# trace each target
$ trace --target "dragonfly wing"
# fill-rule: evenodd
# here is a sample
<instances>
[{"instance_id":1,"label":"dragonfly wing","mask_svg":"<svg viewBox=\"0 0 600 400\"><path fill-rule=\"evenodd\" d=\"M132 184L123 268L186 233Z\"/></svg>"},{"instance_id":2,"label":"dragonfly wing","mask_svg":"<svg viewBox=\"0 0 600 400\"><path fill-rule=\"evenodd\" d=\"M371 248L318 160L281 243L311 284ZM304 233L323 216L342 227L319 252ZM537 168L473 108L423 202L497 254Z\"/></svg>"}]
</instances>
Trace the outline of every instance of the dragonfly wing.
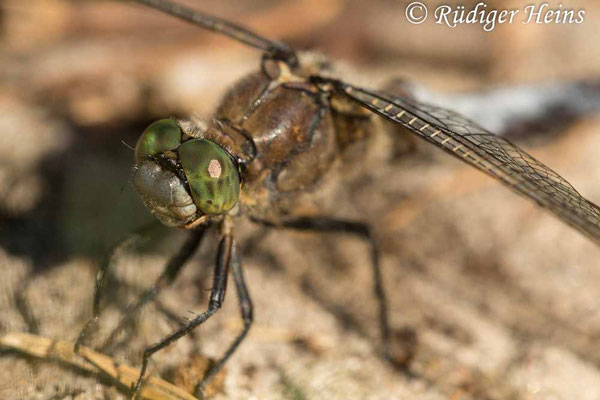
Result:
<instances>
[{"instance_id":1,"label":"dragonfly wing","mask_svg":"<svg viewBox=\"0 0 600 400\"><path fill-rule=\"evenodd\" d=\"M548 209L561 219L600 244L600 208L580 195L571 184L554 171L506 139L495 135L459 114L449 110L417 102L408 98L393 96L384 93L363 89L334 79L323 79L328 83L333 85L336 90L373 112L404 127L411 132L465 162L492 176L517 192L533 200L539 205Z\"/></svg>"},{"instance_id":2,"label":"dragonfly wing","mask_svg":"<svg viewBox=\"0 0 600 400\"><path fill-rule=\"evenodd\" d=\"M181 4L173 2L169 0L133 0L137 2L193 24L197 26L229 37L240 42L263 51L269 54L276 59L285 61L290 65L296 66L298 62L297 56L294 50L286 44L265 38L241 26L218 17L188 8Z\"/></svg>"},{"instance_id":3,"label":"dragonfly wing","mask_svg":"<svg viewBox=\"0 0 600 400\"><path fill-rule=\"evenodd\" d=\"M588 80L510 85L483 90L448 94L433 91L421 85L401 81L395 86L408 87L408 92L418 100L448 108L456 111L487 128L496 135L512 138L526 137L534 131L541 134L563 131L566 126L583 117L600 111L600 79Z\"/></svg>"}]
</instances>

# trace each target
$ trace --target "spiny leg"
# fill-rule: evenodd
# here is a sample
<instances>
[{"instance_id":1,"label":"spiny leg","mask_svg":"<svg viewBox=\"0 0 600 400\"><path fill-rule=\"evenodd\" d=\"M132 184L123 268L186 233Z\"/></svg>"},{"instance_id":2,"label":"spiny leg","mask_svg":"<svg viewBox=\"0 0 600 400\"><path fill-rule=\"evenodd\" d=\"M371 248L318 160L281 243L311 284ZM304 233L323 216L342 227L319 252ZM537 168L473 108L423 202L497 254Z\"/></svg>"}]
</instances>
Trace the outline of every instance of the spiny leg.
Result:
<instances>
[{"instance_id":1,"label":"spiny leg","mask_svg":"<svg viewBox=\"0 0 600 400\"><path fill-rule=\"evenodd\" d=\"M190 233L187 239L178 252L173 255L166 265L162 273L156 280L152 287L149 288L142 293L136 302L127 306L119 323L104 342L100 348L104 352L112 346L117 336L125 326L129 322L133 321L137 312L146 304L154 299L160 292L164 288L172 284L179 274L183 267L192 256L196 252L209 225L202 225Z\"/></svg>"},{"instance_id":2,"label":"spiny leg","mask_svg":"<svg viewBox=\"0 0 600 400\"><path fill-rule=\"evenodd\" d=\"M238 296L239 307L244 326L242 330L235 339L224 354L210 369L203 378L196 391L196 396L201 397L203 391L206 386L222 368L229 358L235 351L247 335L253 321L253 306L246 284L242 269L237 243L233 240L231 246L230 266L234 279Z\"/></svg>"},{"instance_id":3,"label":"spiny leg","mask_svg":"<svg viewBox=\"0 0 600 400\"><path fill-rule=\"evenodd\" d=\"M139 378L134 388L133 399L138 398L140 390L146 371L149 360L152 355L173 343L190 332L209 318L221 307L225 297L228 271L230 263L233 239L230 234L225 234L219 244L216 263L214 269L213 284L207 310L159 341L147 348L144 352Z\"/></svg>"},{"instance_id":4,"label":"spiny leg","mask_svg":"<svg viewBox=\"0 0 600 400\"><path fill-rule=\"evenodd\" d=\"M379 254L376 242L372 236L371 231L368 225L364 223L319 217L309 218L308 217L285 221L280 225L275 225L265 221L255 220L255 222L278 228L288 228L300 230L309 230L323 232L344 232L355 235L367 241L370 247L371 265L373 271L374 285L374 293L378 303L379 323L379 327L382 344L382 349L384 358L391 361L393 358L390 353L390 332L388 316L388 306L387 297L385 292L379 259Z\"/></svg>"},{"instance_id":5,"label":"spiny leg","mask_svg":"<svg viewBox=\"0 0 600 400\"><path fill-rule=\"evenodd\" d=\"M86 323L81 330L74 345L74 349L75 353L79 354L79 348L92 327L94 327L98 322L101 311L100 304L103 288L115 255L121 250L128 247L141 238L143 238L150 234L159 225L154 221L151 223L143 226L136 230L123 240L116 245L109 251L104 259L96 276L93 301L93 310L92 317Z\"/></svg>"}]
</instances>

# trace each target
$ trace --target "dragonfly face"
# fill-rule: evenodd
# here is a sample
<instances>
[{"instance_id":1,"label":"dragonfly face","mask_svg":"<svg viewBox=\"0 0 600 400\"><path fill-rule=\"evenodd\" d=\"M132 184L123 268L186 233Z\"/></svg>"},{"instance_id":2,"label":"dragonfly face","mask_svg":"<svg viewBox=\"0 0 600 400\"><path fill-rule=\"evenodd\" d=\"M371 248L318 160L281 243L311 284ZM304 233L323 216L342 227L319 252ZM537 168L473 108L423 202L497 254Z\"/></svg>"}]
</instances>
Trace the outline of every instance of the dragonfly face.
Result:
<instances>
[{"instance_id":1,"label":"dragonfly face","mask_svg":"<svg viewBox=\"0 0 600 400\"><path fill-rule=\"evenodd\" d=\"M135 149L136 169L133 182L136 189L149 209L160 221L169 226L184 226L194 222L203 216L220 215L226 213L234 207L238 200L240 189L240 181L237 163L221 146L209 140L192 137L182 132L178 122L172 119L163 119L153 123L141 134Z\"/></svg>"}]
</instances>

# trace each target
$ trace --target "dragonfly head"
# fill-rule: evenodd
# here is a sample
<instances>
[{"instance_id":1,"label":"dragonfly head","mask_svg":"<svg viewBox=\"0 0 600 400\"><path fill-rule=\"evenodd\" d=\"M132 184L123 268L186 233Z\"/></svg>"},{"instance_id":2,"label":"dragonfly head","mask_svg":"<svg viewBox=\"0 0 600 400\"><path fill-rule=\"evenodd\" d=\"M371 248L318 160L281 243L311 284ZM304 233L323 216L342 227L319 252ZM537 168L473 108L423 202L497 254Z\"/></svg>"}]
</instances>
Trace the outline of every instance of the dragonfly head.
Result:
<instances>
[{"instance_id":1,"label":"dragonfly head","mask_svg":"<svg viewBox=\"0 0 600 400\"><path fill-rule=\"evenodd\" d=\"M210 140L189 136L183 133L179 123L173 119L161 119L149 125L139 138L135 148L135 159L136 167L133 182L135 188L142 198L143 202L160 221L169 226L188 226L202 216L221 215L226 213L234 207L238 200L240 191L240 178L236 162L221 146Z\"/></svg>"}]
</instances>

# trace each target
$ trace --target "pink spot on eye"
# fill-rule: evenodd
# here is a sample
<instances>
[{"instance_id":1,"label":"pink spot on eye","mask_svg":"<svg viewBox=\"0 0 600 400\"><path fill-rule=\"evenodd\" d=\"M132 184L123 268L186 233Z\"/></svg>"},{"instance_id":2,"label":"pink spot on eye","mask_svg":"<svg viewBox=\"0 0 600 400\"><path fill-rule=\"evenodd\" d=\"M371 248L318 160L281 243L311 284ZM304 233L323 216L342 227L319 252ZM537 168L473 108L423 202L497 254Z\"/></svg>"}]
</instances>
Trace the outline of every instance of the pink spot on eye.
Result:
<instances>
[{"instance_id":1,"label":"pink spot on eye","mask_svg":"<svg viewBox=\"0 0 600 400\"><path fill-rule=\"evenodd\" d=\"M215 178L215 179L220 177L222 172L222 168L221 165L218 160L214 159L209 162L208 168L208 172L211 178Z\"/></svg>"}]
</instances>

